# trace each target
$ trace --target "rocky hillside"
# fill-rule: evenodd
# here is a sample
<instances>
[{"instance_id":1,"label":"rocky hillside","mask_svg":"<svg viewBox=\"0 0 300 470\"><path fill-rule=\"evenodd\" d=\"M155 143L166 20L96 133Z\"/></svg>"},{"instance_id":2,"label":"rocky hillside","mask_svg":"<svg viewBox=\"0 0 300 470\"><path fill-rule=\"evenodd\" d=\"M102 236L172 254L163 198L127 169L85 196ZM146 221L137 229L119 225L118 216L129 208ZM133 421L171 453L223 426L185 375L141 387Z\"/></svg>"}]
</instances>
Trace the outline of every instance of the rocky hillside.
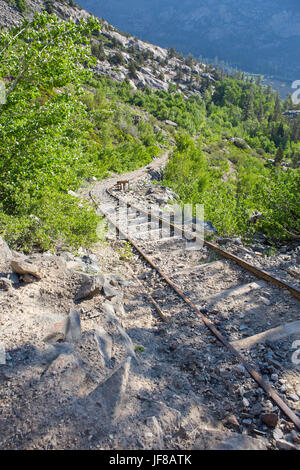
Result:
<instances>
[{"instance_id":1,"label":"rocky hillside","mask_svg":"<svg viewBox=\"0 0 300 470\"><path fill-rule=\"evenodd\" d=\"M300 73L298 54L300 43L300 32L299 28L300 14L300 4L295 0L288 0L283 3L279 0L253 1L245 0L241 2L237 0L180 0L149 1L133 0L122 1L118 0L105 1L97 0L81 0L82 6L95 14L102 16L124 31L129 31L145 40L151 41L166 47L174 46L178 50L186 54L192 52L197 58L201 54L212 59L218 56L219 60L224 60L242 69L258 73L281 76L289 80L294 80L298 78Z\"/></svg>"},{"instance_id":2,"label":"rocky hillside","mask_svg":"<svg viewBox=\"0 0 300 470\"><path fill-rule=\"evenodd\" d=\"M98 59L95 71L97 75L107 75L117 81L129 80L133 88L143 88L147 87L157 90L168 90L171 83L175 84L184 94L197 93L201 94L209 84L213 83L216 72L213 68L197 61L191 57L185 58L173 50L168 50L140 40L128 34L122 33L104 20L101 20L102 27L100 34L95 36L92 43L93 53ZM25 17L31 17L33 13L45 10L55 13L63 19L71 18L76 20L90 15L78 5L64 0L55 1L27 0L20 9L20 0L0 0L0 23L6 27L17 24Z\"/></svg>"},{"instance_id":3,"label":"rocky hillside","mask_svg":"<svg viewBox=\"0 0 300 470\"><path fill-rule=\"evenodd\" d=\"M71 2L62 0L53 2L52 1L34 0L0 0L0 24L6 27L19 24L24 17L31 17L36 12L40 12L46 9L48 12L54 12L64 19L71 18L75 19L88 16L88 13L80 8L75 6L70 6Z\"/></svg>"}]
</instances>

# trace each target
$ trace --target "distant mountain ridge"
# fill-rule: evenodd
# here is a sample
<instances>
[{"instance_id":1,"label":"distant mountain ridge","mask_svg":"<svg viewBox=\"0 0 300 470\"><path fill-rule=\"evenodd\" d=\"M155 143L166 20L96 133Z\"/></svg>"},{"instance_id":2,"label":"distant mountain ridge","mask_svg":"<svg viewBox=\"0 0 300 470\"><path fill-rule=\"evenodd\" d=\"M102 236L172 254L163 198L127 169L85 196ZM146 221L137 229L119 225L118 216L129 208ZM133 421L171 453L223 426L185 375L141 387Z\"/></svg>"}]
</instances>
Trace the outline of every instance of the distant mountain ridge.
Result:
<instances>
[{"instance_id":1,"label":"distant mountain ridge","mask_svg":"<svg viewBox=\"0 0 300 470\"><path fill-rule=\"evenodd\" d=\"M295 0L287 0L283 2L279 0L167 0L109 0L80 0L80 4L87 10L105 19L123 31L128 31L143 40L147 40L163 47L173 47L187 55L190 51L197 59L201 55L214 59L216 57L249 72L265 74L292 81L300 78L300 63L299 59L300 41L300 3Z\"/></svg>"}]
</instances>

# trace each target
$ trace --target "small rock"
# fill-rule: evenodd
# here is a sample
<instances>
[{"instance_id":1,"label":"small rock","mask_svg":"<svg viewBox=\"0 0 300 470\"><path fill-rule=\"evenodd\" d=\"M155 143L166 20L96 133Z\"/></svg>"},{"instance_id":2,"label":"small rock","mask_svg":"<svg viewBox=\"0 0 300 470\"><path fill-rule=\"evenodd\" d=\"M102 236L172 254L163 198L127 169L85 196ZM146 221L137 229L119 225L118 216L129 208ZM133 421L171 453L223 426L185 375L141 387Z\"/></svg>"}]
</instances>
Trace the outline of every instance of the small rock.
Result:
<instances>
[{"instance_id":1,"label":"small rock","mask_svg":"<svg viewBox=\"0 0 300 470\"><path fill-rule=\"evenodd\" d=\"M248 408L250 405L249 400L248 399L244 397L242 401L243 401L243 403L244 407Z\"/></svg>"},{"instance_id":2,"label":"small rock","mask_svg":"<svg viewBox=\"0 0 300 470\"><path fill-rule=\"evenodd\" d=\"M271 428L275 428L277 426L278 422L278 415L275 413L265 413L261 415L261 418L264 424Z\"/></svg>"},{"instance_id":3,"label":"small rock","mask_svg":"<svg viewBox=\"0 0 300 470\"><path fill-rule=\"evenodd\" d=\"M280 363L276 360L271 357L267 356L269 357L266 356L268 362L276 368L280 370L282 369L282 367Z\"/></svg>"},{"instance_id":4,"label":"small rock","mask_svg":"<svg viewBox=\"0 0 300 470\"><path fill-rule=\"evenodd\" d=\"M239 326L239 330L242 331L249 329L248 328L248 326L244 324L242 324Z\"/></svg>"},{"instance_id":5,"label":"small rock","mask_svg":"<svg viewBox=\"0 0 300 470\"><path fill-rule=\"evenodd\" d=\"M245 368L242 364L238 364L235 368L237 373L239 374L237 375L242 375L246 373L246 369Z\"/></svg>"},{"instance_id":6,"label":"small rock","mask_svg":"<svg viewBox=\"0 0 300 470\"><path fill-rule=\"evenodd\" d=\"M9 291L12 287L12 283L9 279L5 278L0 278L0 290L2 290Z\"/></svg>"},{"instance_id":7,"label":"small rock","mask_svg":"<svg viewBox=\"0 0 300 470\"><path fill-rule=\"evenodd\" d=\"M68 193L70 195L77 198L79 197L78 194L71 190L69 190Z\"/></svg>"},{"instance_id":8,"label":"small rock","mask_svg":"<svg viewBox=\"0 0 300 470\"><path fill-rule=\"evenodd\" d=\"M265 305L269 306L271 305L271 301L265 297L261 296L260 299Z\"/></svg>"},{"instance_id":9,"label":"small rock","mask_svg":"<svg viewBox=\"0 0 300 470\"><path fill-rule=\"evenodd\" d=\"M237 147L241 149L248 149L250 148L246 141L241 138L235 137L233 137L229 139L231 143L232 143Z\"/></svg>"},{"instance_id":10,"label":"small rock","mask_svg":"<svg viewBox=\"0 0 300 470\"><path fill-rule=\"evenodd\" d=\"M252 409L251 410L253 415L256 416L260 415L262 410L262 406L258 403L255 403L252 407Z\"/></svg>"},{"instance_id":11,"label":"small rock","mask_svg":"<svg viewBox=\"0 0 300 470\"><path fill-rule=\"evenodd\" d=\"M243 419L242 422L244 425L249 426L253 423L252 422L251 419Z\"/></svg>"},{"instance_id":12,"label":"small rock","mask_svg":"<svg viewBox=\"0 0 300 470\"><path fill-rule=\"evenodd\" d=\"M27 284L36 282L37 278L30 274L26 274L28 273L21 275L20 274L20 278L24 283L28 283Z\"/></svg>"},{"instance_id":13,"label":"small rock","mask_svg":"<svg viewBox=\"0 0 300 470\"><path fill-rule=\"evenodd\" d=\"M102 306L104 313L107 314L107 315L109 319L114 321L116 319L115 314L115 309L113 305L109 302L104 302Z\"/></svg>"},{"instance_id":14,"label":"small rock","mask_svg":"<svg viewBox=\"0 0 300 470\"><path fill-rule=\"evenodd\" d=\"M227 434L220 430L210 429L205 429L201 429L201 430L193 448L195 450L266 450L266 443L265 439L261 438L260 439L251 437L243 434L231 433L233 432Z\"/></svg>"},{"instance_id":15,"label":"small rock","mask_svg":"<svg viewBox=\"0 0 300 470\"><path fill-rule=\"evenodd\" d=\"M6 363L6 351L4 343L0 342L0 365L5 365Z\"/></svg>"},{"instance_id":16,"label":"small rock","mask_svg":"<svg viewBox=\"0 0 300 470\"><path fill-rule=\"evenodd\" d=\"M285 440L280 439L276 441L276 444L279 450L298 450L298 448L293 444Z\"/></svg>"},{"instance_id":17,"label":"small rock","mask_svg":"<svg viewBox=\"0 0 300 470\"><path fill-rule=\"evenodd\" d=\"M300 444L300 434L297 434L295 431L292 435L292 439L295 444Z\"/></svg>"},{"instance_id":18,"label":"small rock","mask_svg":"<svg viewBox=\"0 0 300 470\"><path fill-rule=\"evenodd\" d=\"M6 243L2 237L0 237L0 262L5 261L3 262L8 262L11 260L12 256L12 255L11 251Z\"/></svg>"},{"instance_id":19,"label":"small rock","mask_svg":"<svg viewBox=\"0 0 300 470\"><path fill-rule=\"evenodd\" d=\"M94 275L82 274L82 284L76 296L76 300L80 300L88 297L92 297L100 293L105 281L104 277L102 274Z\"/></svg>"},{"instance_id":20,"label":"small rock","mask_svg":"<svg viewBox=\"0 0 300 470\"><path fill-rule=\"evenodd\" d=\"M281 429L277 428L279 429L275 429L273 432L273 437L276 441L281 439L285 436L284 435Z\"/></svg>"},{"instance_id":21,"label":"small rock","mask_svg":"<svg viewBox=\"0 0 300 470\"><path fill-rule=\"evenodd\" d=\"M293 400L291 401L298 402L300 400L297 394L290 394L286 397L288 397L288 399Z\"/></svg>"},{"instance_id":22,"label":"small rock","mask_svg":"<svg viewBox=\"0 0 300 470\"><path fill-rule=\"evenodd\" d=\"M96 341L99 349L100 354L103 356L105 363L106 366L109 367L111 358L112 348L112 340L110 335L105 331L103 327L99 326L94 332Z\"/></svg>"},{"instance_id":23,"label":"small rock","mask_svg":"<svg viewBox=\"0 0 300 470\"><path fill-rule=\"evenodd\" d=\"M218 241L219 244L222 245L226 245L226 244L231 242L232 240L229 238L219 238Z\"/></svg>"},{"instance_id":24,"label":"small rock","mask_svg":"<svg viewBox=\"0 0 300 470\"><path fill-rule=\"evenodd\" d=\"M29 274L30 275L35 277L33 278L41 279L42 276L38 267L26 260L18 259L13 259L11 262L11 267L13 271L14 272L18 274L23 275Z\"/></svg>"},{"instance_id":25,"label":"small rock","mask_svg":"<svg viewBox=\"0 0 300 470\"><path fill-rule=\"evenodd\" d=\"M103 291L105 296L109 299L111 299L111 298L119 295L120 294L119 290L113 287L109 281L105 280L103 287Z\"/></svg>"},{"instance_id":26,"label":"small rock","mask_svg":"<svg viewBox=\"0 0 300 470\"><path fill-rule=\"evenodd\" d=\"M80 316L79 312L74 309L71 309L67 321L66 327L65 340L70 342L79 341L81 338L81 331Z\"/></svg>"}]
</instances>

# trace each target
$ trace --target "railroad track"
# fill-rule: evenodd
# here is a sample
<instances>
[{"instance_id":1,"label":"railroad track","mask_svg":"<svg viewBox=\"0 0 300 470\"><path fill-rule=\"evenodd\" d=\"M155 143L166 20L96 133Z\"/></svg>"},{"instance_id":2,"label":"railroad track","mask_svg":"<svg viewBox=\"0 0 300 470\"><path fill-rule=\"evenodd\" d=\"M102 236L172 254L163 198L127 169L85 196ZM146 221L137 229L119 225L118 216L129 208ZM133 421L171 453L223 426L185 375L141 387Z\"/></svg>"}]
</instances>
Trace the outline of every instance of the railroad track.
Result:
<instances>
[{"instance_id":1,"label":"railroad track","mask_svg":"<svg viewBox=\"0 0 300 470\"><path fill-rule=\"evenodd\" d=\"M150 215L148 211L136 204L129 203L120 197L120 193L111 188L107 190L111 204L99 206L99 210L124 238L128 240L139 255L177 296L196 314L191 323L197 325L197 318L201 318L205 326L214 336L219 344L223 345L239 362L266 394L300 431L300 418L255 367L239 351L268 340L285 338L296 332L300 336L300 322L297 315L298 302L291 303L290 295L300 300L300 289L252 265L232 254L207 241L203 241L203 249L198 251L198 246L202 242L197 233L168 221L160 213ZM163 292L154 299L153 293L150 297L162 321L172 321L172 317L163 311ZM279 309L274 313L269 303L272 296L278 297ZM249 322L245 325L238 324L241 318ZM91 199L98 205L91 192ZM281 324L284 317L284 326L277 326ZM256 326L251 332L252 323ZM220 322L220 315L225 322L224 329L224 321ZM238 313L238 321L234 316ZM290 294L287 300L286 292ZM267 296L261 294L267 292ZM218 328L221 322L222 327Z\"/></svg>"}]
</instances>

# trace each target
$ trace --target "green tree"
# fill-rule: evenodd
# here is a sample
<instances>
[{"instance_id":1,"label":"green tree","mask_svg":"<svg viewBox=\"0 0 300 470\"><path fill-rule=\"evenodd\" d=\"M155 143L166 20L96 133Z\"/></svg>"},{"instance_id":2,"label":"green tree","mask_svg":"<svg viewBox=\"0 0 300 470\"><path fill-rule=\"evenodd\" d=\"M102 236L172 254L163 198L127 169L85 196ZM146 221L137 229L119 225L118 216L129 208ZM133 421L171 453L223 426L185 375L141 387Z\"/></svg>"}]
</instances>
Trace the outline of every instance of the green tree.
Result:
<instances>
[{"instance_id":1,"label":"green tree","mask_svg":"<svg viewBox=\"0 0 300 470\"><path fill-rule=\"evenodd\" d=\"M97 59L102 61L106 60L106 56L103 45L102 41L98 42L93 41L92 44L91 49L92 53Z\"/></svg>"},{"instance_id":2,"label":"green tree","mask_svg":"<svg viewBox=\"0 0 300 470\"><path fill-rule=\"evenodd\" d=\"M282 106L279 93L277 93L275 98L275 102L273 118L274 121L278 121L282 119Z\"/></svg>"},{"instance_id":3,"label":"green tree","mask_svg":"<svg viewBox=\"0 0 300 470\"><path fill-rule=\"evenodd\" d=\"M124 57L120 51L117 51L115 54L109 57L109 62L114 65L124 65L125 63Z\"/></svg>"},{"instance_id":4,"label":"green tree","mask_svg":"<svg viewBox=\"0 0 300 470\"><path fill-rule=\"evenodd\" d=\"M300 116L299 116L293 121L292 128L292 134L291 136L293 141L295 142L300 141Z\"/></svg>"},{"instance_id":5,"label":"green tree","mask_svg":"<svg viewBox=\"0 0 300 470\"><path fill-rule=\"evenodd\" d=\"M181 66L179 66L177 70L177 71L176 75L174 79L175 81L179 81L183 80L183 71Z\"/></svg>"},{"instance_id":6,"label":"green tree","mask_svg":"<svg viewBox=\"0 0 300 470\"><path fill-rule=\"evenodd\" d=\"M80 84L90 76L88 66L94 64L89 47L92 31L99 27L97 21L93 19L76 23L72 21L63 22L53 15L43 13L34 15L32 21L24 20L20 27L0 31L0 77L6 84L6 102L0 105L0 230L14 245L29 248L34 243L46 248L52 245L57 237L75 245L95 239L96 218L85 207L79 208L77 203L67 193L68 189L77 187L84 175L91 171L91 165L84 153L84 135L87 125L85 108L79 101Z\"/></svg>"},{"instance_id":7,"label":"green tree","mask_svg":"<svg viewBox=\"0 0 300 470\"><path fill-rule=\"evenodd\" d=\"M133 60L132 59L129 63L128 67L129 77L135 79L137 78L137 65L135 61Z\"/></svg>"},{"instance_id":8,"label":"green tree","mask_svg":"<svg viewBox=\"0 0 300 470\"><path fill-rule=\"evenodd\" d=\"M244 118L245 120L252 119L254 114L254 90L252 85L247 93L247 94L244 107Z\"/></svg>"},{"instance_id":9,"label":"green tree","mask_svg":"<svg viewBox=\"0 0 300 470\"><path fill-rule=\"evenodd\" d=\"M174 48L175 47L171 47L168 51L168 55L171 60L173 58L176 57L176 52Z\"/></svg>"},{"instance_id":10,"label":"green tree","mask_svg":"<svg viewBox=\"0 0 300 470\"><path fill-rule=\"evenodd\" d=\"M282 147L279 147L275 156L275 164L277 165L281 165L279 164L283 161L284 157L284 151Z\"/></svg>"}]
</instances>

